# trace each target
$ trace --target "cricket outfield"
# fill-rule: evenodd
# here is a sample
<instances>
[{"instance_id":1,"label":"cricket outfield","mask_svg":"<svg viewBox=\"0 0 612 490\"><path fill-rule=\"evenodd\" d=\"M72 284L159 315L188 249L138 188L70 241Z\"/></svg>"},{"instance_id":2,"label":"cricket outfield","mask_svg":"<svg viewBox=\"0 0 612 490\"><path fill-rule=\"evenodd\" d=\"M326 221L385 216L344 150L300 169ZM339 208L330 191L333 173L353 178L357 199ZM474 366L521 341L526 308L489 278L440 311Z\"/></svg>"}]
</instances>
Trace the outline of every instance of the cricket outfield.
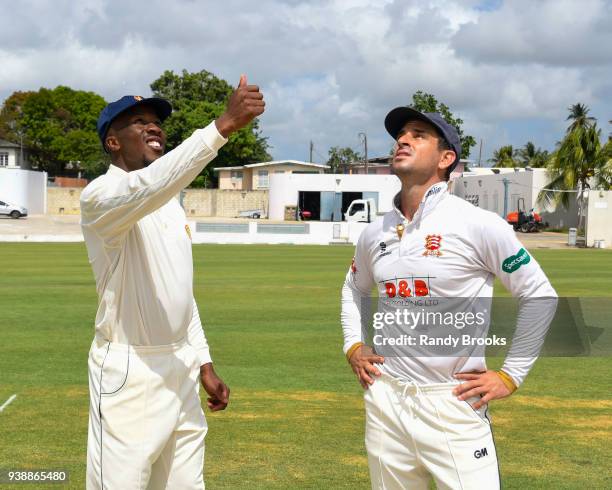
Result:
<instances>
[{"instance_id":1,"label":"cricket outfield","mask_svg":"<svg viewBox=\"0 0 612 490\"><path fill-rule=\"evenodd\" d=\"M364 445L364 419L361 389L342 355L339 319L340 288L353 253L353 247L300 246L198 245L194 247L195 292L217 370L233 390L227 411L208 415L209 431L206 441L206 480L208 489L309 489L370 488ZM18 395L0 414L0 469L69 469L71 488L84 488L88 404L87 355L92 340L96 301L95 287L84 244L0 244L0 406L14 394ZM544 358L540 359L522 387L510 398L490 403L504 488L611 488L609 441L612 437L611 357ZM533 250L560 296L608 297L612 302L612 250ZM489 366L500 366L497 358Z\"/></svg>"}]
</instances>

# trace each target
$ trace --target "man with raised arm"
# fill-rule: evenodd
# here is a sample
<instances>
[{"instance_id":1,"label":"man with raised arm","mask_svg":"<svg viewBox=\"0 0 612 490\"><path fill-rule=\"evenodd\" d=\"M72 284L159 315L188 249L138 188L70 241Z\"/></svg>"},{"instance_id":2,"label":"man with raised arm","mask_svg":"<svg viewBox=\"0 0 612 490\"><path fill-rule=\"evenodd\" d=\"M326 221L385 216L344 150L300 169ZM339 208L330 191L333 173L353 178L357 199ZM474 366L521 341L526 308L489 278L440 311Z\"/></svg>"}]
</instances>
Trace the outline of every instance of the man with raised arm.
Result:
<instances>
[{"instance_id":1,"label":"man with raised arm","mask_svg":"<svg viewBox=\"0 0 612 490\"><path fill-rule=\"evenodd\" d=\"M230 97L225 112L203 129L199 129L172 151L165 154L166 137L161 125L173 109L165 99L125 96L105 107L99 116L97 130L105 151L110 154L111 162L107 173L91 182L81 194L81 225L96 282L99 301L95 324L95 337L89 353L89 378L90 400L86 482L88 489L203 489L204 442L207 426L199 396L200 381L208 395L208 406L211 411L224 410L229 401L229 389L215 372L193 293L193 269L190 230L177 196L215 157L230 135L264 112L263 96L256 85L249 85L242 74L238 87Z\"/></svg>"}]
</instances>

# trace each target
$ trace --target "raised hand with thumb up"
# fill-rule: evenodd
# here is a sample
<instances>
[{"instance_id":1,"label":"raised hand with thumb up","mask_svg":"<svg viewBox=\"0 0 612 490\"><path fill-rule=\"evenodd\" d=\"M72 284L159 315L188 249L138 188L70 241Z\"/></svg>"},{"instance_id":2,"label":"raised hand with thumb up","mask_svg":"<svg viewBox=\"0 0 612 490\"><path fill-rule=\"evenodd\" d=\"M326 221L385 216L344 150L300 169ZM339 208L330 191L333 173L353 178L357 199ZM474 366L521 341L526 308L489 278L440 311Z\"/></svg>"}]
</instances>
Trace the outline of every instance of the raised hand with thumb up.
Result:
<instances>
[{"instance_id":1,"label":"raised hand with thumb up","mask_svg":"<svg viewBox=\"0 0 612 490\"><path fill-rule=\"evenodd\" d=\"M245 126L255 118L264 112L265 104L263 96L257 85L248 85L246 75L242 74L237 88L230 97L225 111L215 122L218 130L221 135L227 138L230 134L240 129Z\"/></svg>"}]
</instances>

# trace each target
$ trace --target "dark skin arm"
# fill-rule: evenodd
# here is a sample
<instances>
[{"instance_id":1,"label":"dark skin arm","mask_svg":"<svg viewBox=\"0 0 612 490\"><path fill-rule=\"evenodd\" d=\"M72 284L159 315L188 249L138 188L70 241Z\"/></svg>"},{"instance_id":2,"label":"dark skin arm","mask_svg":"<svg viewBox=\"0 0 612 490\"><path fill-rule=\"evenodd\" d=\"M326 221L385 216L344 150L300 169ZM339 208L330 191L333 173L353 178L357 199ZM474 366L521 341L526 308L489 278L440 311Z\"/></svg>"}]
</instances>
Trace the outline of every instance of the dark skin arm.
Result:
<instances>
[{"instance_id":1,"label":"dark skin arm","mask_svg":"<svg viewBox=\"0 0 612 490\"><path fill-rule=\"evenodd\" d=\"M258 85L248 85L246 75L241 75L239 84L237 88L230 97L225 111L215 122L218 130L221 135L226 138L232 133L240 129L249 123L256 117L262 114L265 109L265 103L263 99L263 95L259 90Z\"/></svg>"},{"instance_id":2,"label":"dark skin arm","mask_svg":"<svg viewBox=\"0 0 612 490\"><path fill-rule=\"evenodd\" d=\"M223 410L226 408L229 402L230 389L218 376L214 370L212 362L200 366L200 380L204 389L209 396L207 399L207 405L212 412Z\"/></svg>"}]
</instances>

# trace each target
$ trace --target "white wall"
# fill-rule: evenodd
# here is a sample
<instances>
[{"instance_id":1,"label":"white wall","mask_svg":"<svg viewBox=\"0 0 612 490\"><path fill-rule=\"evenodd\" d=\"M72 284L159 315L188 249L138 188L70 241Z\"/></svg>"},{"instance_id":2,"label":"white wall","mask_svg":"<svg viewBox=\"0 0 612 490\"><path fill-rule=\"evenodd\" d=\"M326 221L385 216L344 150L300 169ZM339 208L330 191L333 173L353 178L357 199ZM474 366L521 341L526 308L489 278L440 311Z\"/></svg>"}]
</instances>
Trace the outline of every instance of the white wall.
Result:
<instances>
[{"instance_id":1,"label":"white wall","mask_svg":"<svg viewBox=\"0 0 612 490\"><path fill-rule=\"evenodd\" d=\"M42 214L46 213L47 182L47 173L11 168L0 168L0 200L7 201L27 208L29 214Z\"/></svg>"},{"instance_id":2,"label":"white wall","mask_svg":"<svg viewBox=\"0 0 612 490\"><path fill-rule=\"evenodd\" d=\"M283 220L285 206L297 206L299 191L310 191L319 192L323 191L344 192L379 192L379 213L391 210L393 197L400 189L400 183L395 175L357 175L335 174L270 174L269 207L269 218L275 220Z\"/></svg>"},{"instance_id":3,"label":"white wall","mask_svg":"<svg viewBox=\"0 0 612 490\"><path fill-rule=\"evenodd\" d=\"M301 234L266 233L257 233L257 226L260 221L249 221L248 233L231 233L197 232L197 221L189 221L193 244L207 243L226 244L273 244L328 245L332 243L344 243L356 245L359 236L368 224L359 222L318 222L314 221L304 222L309 228L309 233ZM334 227L340 227L340 237L334 237Z\"/></svg>"},{"instance_id":4,"label":"white wall","mask_svg":"<svg viewBox=\"0 0 612 490\"><path fill-rule=\"evenodd\" d=\"M541 215L544 222L548 222L550 226L569 227L577 225L577 219L576 194L570 194L570 206L567 211L562 205L545 207L537 204L538 195L541 189L545 187L549 180L546 169L534 169L530 171L523 169L516 171L512 169L500 169L500 174L495 174L489 169L476 169L474 174L466 173L454 182L453 193L458 196L467 199L471 196L478 196L478 206L504 217L504 178L508 180L507 213L516 211L518 198L523 198L525 203L525 210L528 211L533 208Z\"/></svg>"},{"instance_id":5,"label":"white wall","mask_svg":"<svg viewBox=\"0 0 612 490\"><path fill-rule=\"evenodd\" d=\"M588 197L588 208L586 224L586 245L591 248L596 240L604 240L606 249L612 247L612 191L604 191L590 190Z\"/></svg>"}]
</instances>

